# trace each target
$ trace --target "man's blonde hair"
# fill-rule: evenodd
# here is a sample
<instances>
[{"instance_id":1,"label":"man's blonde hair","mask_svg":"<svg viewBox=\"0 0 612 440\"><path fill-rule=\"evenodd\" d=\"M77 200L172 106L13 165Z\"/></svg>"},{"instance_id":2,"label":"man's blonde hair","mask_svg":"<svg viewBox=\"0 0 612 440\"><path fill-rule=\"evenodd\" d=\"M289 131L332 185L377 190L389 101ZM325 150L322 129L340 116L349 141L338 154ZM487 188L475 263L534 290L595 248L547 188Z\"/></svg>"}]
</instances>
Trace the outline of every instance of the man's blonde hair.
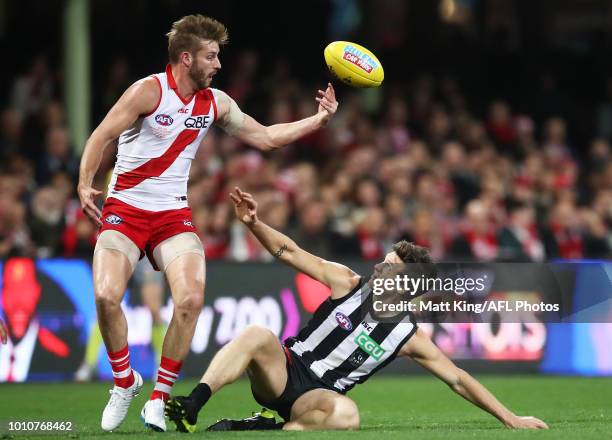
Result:
<instances>
[{"instance_id":1,"label":"man's blonde hair","mask_svg":"<svg viewBox=\"0 0 612 440\"><path fill-rule=\"evenodd\" d=\"M199 49L201 44L201 40L209 40L216 41L220 46L226 44L228 40L228 32L226 26L212 18L198 14L196 15L188 15L173 23L171 30L167 33L168 41L168 49L169 59L171 63L178 63L181 53L186 51L194 55Z\"/></svg>"}]
</instances>

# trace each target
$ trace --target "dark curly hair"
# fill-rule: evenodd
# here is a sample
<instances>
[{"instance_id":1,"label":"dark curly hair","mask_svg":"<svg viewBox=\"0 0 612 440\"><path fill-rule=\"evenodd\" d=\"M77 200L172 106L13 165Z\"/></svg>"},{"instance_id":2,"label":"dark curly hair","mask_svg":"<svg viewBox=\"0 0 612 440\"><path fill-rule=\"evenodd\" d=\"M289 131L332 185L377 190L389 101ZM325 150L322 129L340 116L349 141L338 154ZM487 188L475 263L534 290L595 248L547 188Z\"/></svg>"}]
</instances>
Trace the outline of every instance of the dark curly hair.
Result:
<instances>
[{"instance_id":1,"label":"dark curly hair","mask_svg":"<svg viewBox=\"0 0 612 440\"><path fill-rule=\"evenodd\" d=\"M393 250L404 263L431 263L433 262L430 255L428 250L425 248L404 240L398 242L393 245Z\"/></svg>"}]
</instances>

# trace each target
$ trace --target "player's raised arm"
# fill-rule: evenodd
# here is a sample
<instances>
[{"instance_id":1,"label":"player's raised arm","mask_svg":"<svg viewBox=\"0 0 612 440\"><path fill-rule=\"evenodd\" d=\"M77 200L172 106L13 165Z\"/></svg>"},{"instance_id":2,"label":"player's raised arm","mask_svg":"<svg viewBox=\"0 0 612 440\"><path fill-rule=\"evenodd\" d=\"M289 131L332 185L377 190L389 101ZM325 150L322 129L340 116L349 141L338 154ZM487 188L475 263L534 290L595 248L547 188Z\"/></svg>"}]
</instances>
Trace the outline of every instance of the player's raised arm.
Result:
<instances>
[{"instance_id":1,"label":"player's raised arm","mask_svg":"<svg viewBox=\"0 0 612 440\"><path fill-rule=\"evenodd\" d=\"M229 134L237 137L244 142L264 151L276 149L291 143L298 139L323 127L337 111L338 105L332 84L328 83L326 91L319 90L316 99L319 104L318 110L315 115L293 122L264 126L250 116L243 113L233 99L223 92L219 91L219 117L218 124Z\"/></svg>"},{"instance_id":2,"label":"player's raised arm","mask_svg":"<svg viewBox=\"0 0 612 440\"><path fill-rule=\"evenodd\" d=\"M235 212L238 219L246 225L264 247L275 257L299 271L308 275L326 285L332 290L332 298L344 296L349 291L358 283L359 277L349 268L340 264L328 261L309 253L302 249L290 238L259 220L257 214L257 203L251 195L236 188L230 196L234 204Z\"/></svg>"},{"instance_id":3,"label":"player's raised arm","mask_svg":"<svg viewBox=\"0 0 612 440\"><path fill-rule=\"evenodd\" d=\"M410 357L448 385L454 391L470 402L493 415L508 428L521 429L548 429L547 424L534 417L525 417L517 416L507 408L489 391L470 374L456 366L431 340L422 330L418 329L414 336L403 346L399 354Z\"/></svg>"},{"instance_id":4,"label":"player's raised arm","mask_svg":"<svg viewBox=\"0 0 612 440\"><path fill-rule=\"evenodd\" d=\"M102 225L100 218L101 213L94 203L95 198L102 192L92 187L93 179L99 167L104 150L110 142L118 138L121 133L132 125L140 115L146 114L154 110L160 96L159 86L154 78L145 78L131 85L108 113L104 119L93 132L85 145L80 164L79 182L77 188L83 211L98 226Z\"/></svg>"}]
</instances>

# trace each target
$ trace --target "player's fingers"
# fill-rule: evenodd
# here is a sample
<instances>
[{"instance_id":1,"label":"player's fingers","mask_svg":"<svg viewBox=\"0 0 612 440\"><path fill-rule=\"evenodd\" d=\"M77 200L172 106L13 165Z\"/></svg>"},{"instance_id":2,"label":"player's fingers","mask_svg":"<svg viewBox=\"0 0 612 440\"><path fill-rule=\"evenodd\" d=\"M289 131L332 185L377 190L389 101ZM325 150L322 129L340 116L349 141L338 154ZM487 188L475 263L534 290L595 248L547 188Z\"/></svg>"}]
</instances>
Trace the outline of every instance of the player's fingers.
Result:
<instances>
[{"instance_id":1,"label":"player's fingers","mask_svg":"<svg viewBox=\"0 0 612 440\"><path fill-rule=\"evenodd\" d=\"M84 212L87 216L93 223L99 227L103 225L99 217L90 207L86 206L83 210Z\"/></svg>"},{"instance_id":2,"label":"player's fingers","mask_svg":"<svg viewBox=\"0 0 612 440\"><path fill-rule=\"evenodd\" d=\"M335 99L335 90L332 84L330 83L328 83L328 90L330 91L331 97Z\"/></svg>"},{"instance_id":3,"label":"player's fingers","mask_svg":"<svg viewBox=\"0 0 612 440\"><path fill-rule=\"evenodd\" d=\"M95 195L93 196L98 196L102 194L102 191L93 189L92 192Z\"/></svg>"},{"instance_id":4,"label":"player's fingers","mask_svg":"<svg viewBox=\"0 0 612 440\"><path fill-rule=\"evenodd\" d=\"M249 209L254 210L257 208L257 202L252 198L245 198L245 200Z\"/></svg>"},{"instance_id":5,"label":"player's fingers","mask_svg":"<svg viewBox=\"0 0 612 440\"><path fill-rule=\"evenodd\" d=\"M234 203L235 205L239 205L241 201L239 197L236 195L232 193L229 193L230 197Z\"/></svg>"},{"instance_id":6,"label":"player's fingers","mask_svg":"<svg viewBox=\"0 0 612 440\"><path fill-rule=\"evenodd\" d=\"M255 200L251 198L247 198L249 199L245 199L245 200L247 204L248 208L253 209L255 209L257 206L257 204Z\"/></svg>"},{"instance_id":7,"label":"player's fingers","mask_svg":"<svg viewBox=\"0 0 612 440\"><path fill-rule=\"evenodd\" d=\"M87 208L89 208L97 217L101 217L102 215L101 211L98 208L91 200L87 200L86 203Z\"/></svg>"},{"instance_id":8,"label":"player's fingers","mask_svg":"<svg viewBox=\"0 0 612 440\"><path fill-rule=\"evenodd\" d=\"M316 100L319 104L323 106L327 106L329 107L331 105L330 101L325 98L316 98Z\"/></svg>"},{"instance_id":9,"label":"player's fingers","mask_svg":"<svg viewBox=\"0 0 612 440\"><path fill-rule=\"evenodd\" d=\"M92 204L87 202L83 208L83 212L85 212L88 216L93 217L98 217L92 207Z\"/></svg>"},{"instance_id":10,"label":"player's fingers","mask_svg":"<svg viewBox=\"0 0 612 440\"><path fill-rule=\"evenodd\" d=\"M321 99L320 104L323 108L329 112L333 113L333 106L326 100L322 100Z\"/></svg>"}]
</instances>

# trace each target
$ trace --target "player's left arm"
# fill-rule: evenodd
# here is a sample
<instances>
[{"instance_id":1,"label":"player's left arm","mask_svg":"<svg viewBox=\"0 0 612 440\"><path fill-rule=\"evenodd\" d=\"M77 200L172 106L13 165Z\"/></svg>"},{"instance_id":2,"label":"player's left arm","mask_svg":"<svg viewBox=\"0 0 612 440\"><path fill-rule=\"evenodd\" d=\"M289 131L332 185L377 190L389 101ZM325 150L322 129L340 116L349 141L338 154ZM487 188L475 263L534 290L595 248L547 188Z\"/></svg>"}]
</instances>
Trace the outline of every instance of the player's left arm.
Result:
<instances>
[{"instance_id":1,"label":"player's left arm","mask_svg":"<svg viewBox=\"0 0 612 440\"><path fill-rule=\"evenodd\" d=\"M470 374L456 366L431 340L420 328L415 333L401 349L400 354L411 358L444 382L455 392L470 402L493 415L508 428L521 429L548 429L547 424L534 417L521 417L516 415L507 408L489 391Z\"/></svg>"},{"instance_id":2,"label":"player's left arm","mask_svg":"<svg viewBox=\"0 0 612 440\"><path fill-rule=\"evenodd\" d=\"M243 113L234 100L222 91L217 91L219 112L217 123L229 134L237 137L242 141L263 151L273 150L291 143L300 138L313 132L326 125L337 110L338 104L332 84L328 83L326 91L319 90L316 99L319 104L317 114L291 123L276 124L269 126L264 126L248 115Z\"/></svg>"},{"instance_id":3,"label":"player's left arm","mask_svg":"<svg viewBox=\"0 0 612 440\"><path fill-rule=\"evenodd\" d=\"M326 260L311 254L298 246L297 243L282 233L269 226L258 218L257 209L258 205L252 195L244 192L236 187L234 192L230 193L230 197L234 204L235 214L240 221L245 224L266 250L277 259L329 287L331 291L331 298L335 299L343 297L359 283L360 277L349 268L341 264Z\"/></svg>"}]
</instances>

